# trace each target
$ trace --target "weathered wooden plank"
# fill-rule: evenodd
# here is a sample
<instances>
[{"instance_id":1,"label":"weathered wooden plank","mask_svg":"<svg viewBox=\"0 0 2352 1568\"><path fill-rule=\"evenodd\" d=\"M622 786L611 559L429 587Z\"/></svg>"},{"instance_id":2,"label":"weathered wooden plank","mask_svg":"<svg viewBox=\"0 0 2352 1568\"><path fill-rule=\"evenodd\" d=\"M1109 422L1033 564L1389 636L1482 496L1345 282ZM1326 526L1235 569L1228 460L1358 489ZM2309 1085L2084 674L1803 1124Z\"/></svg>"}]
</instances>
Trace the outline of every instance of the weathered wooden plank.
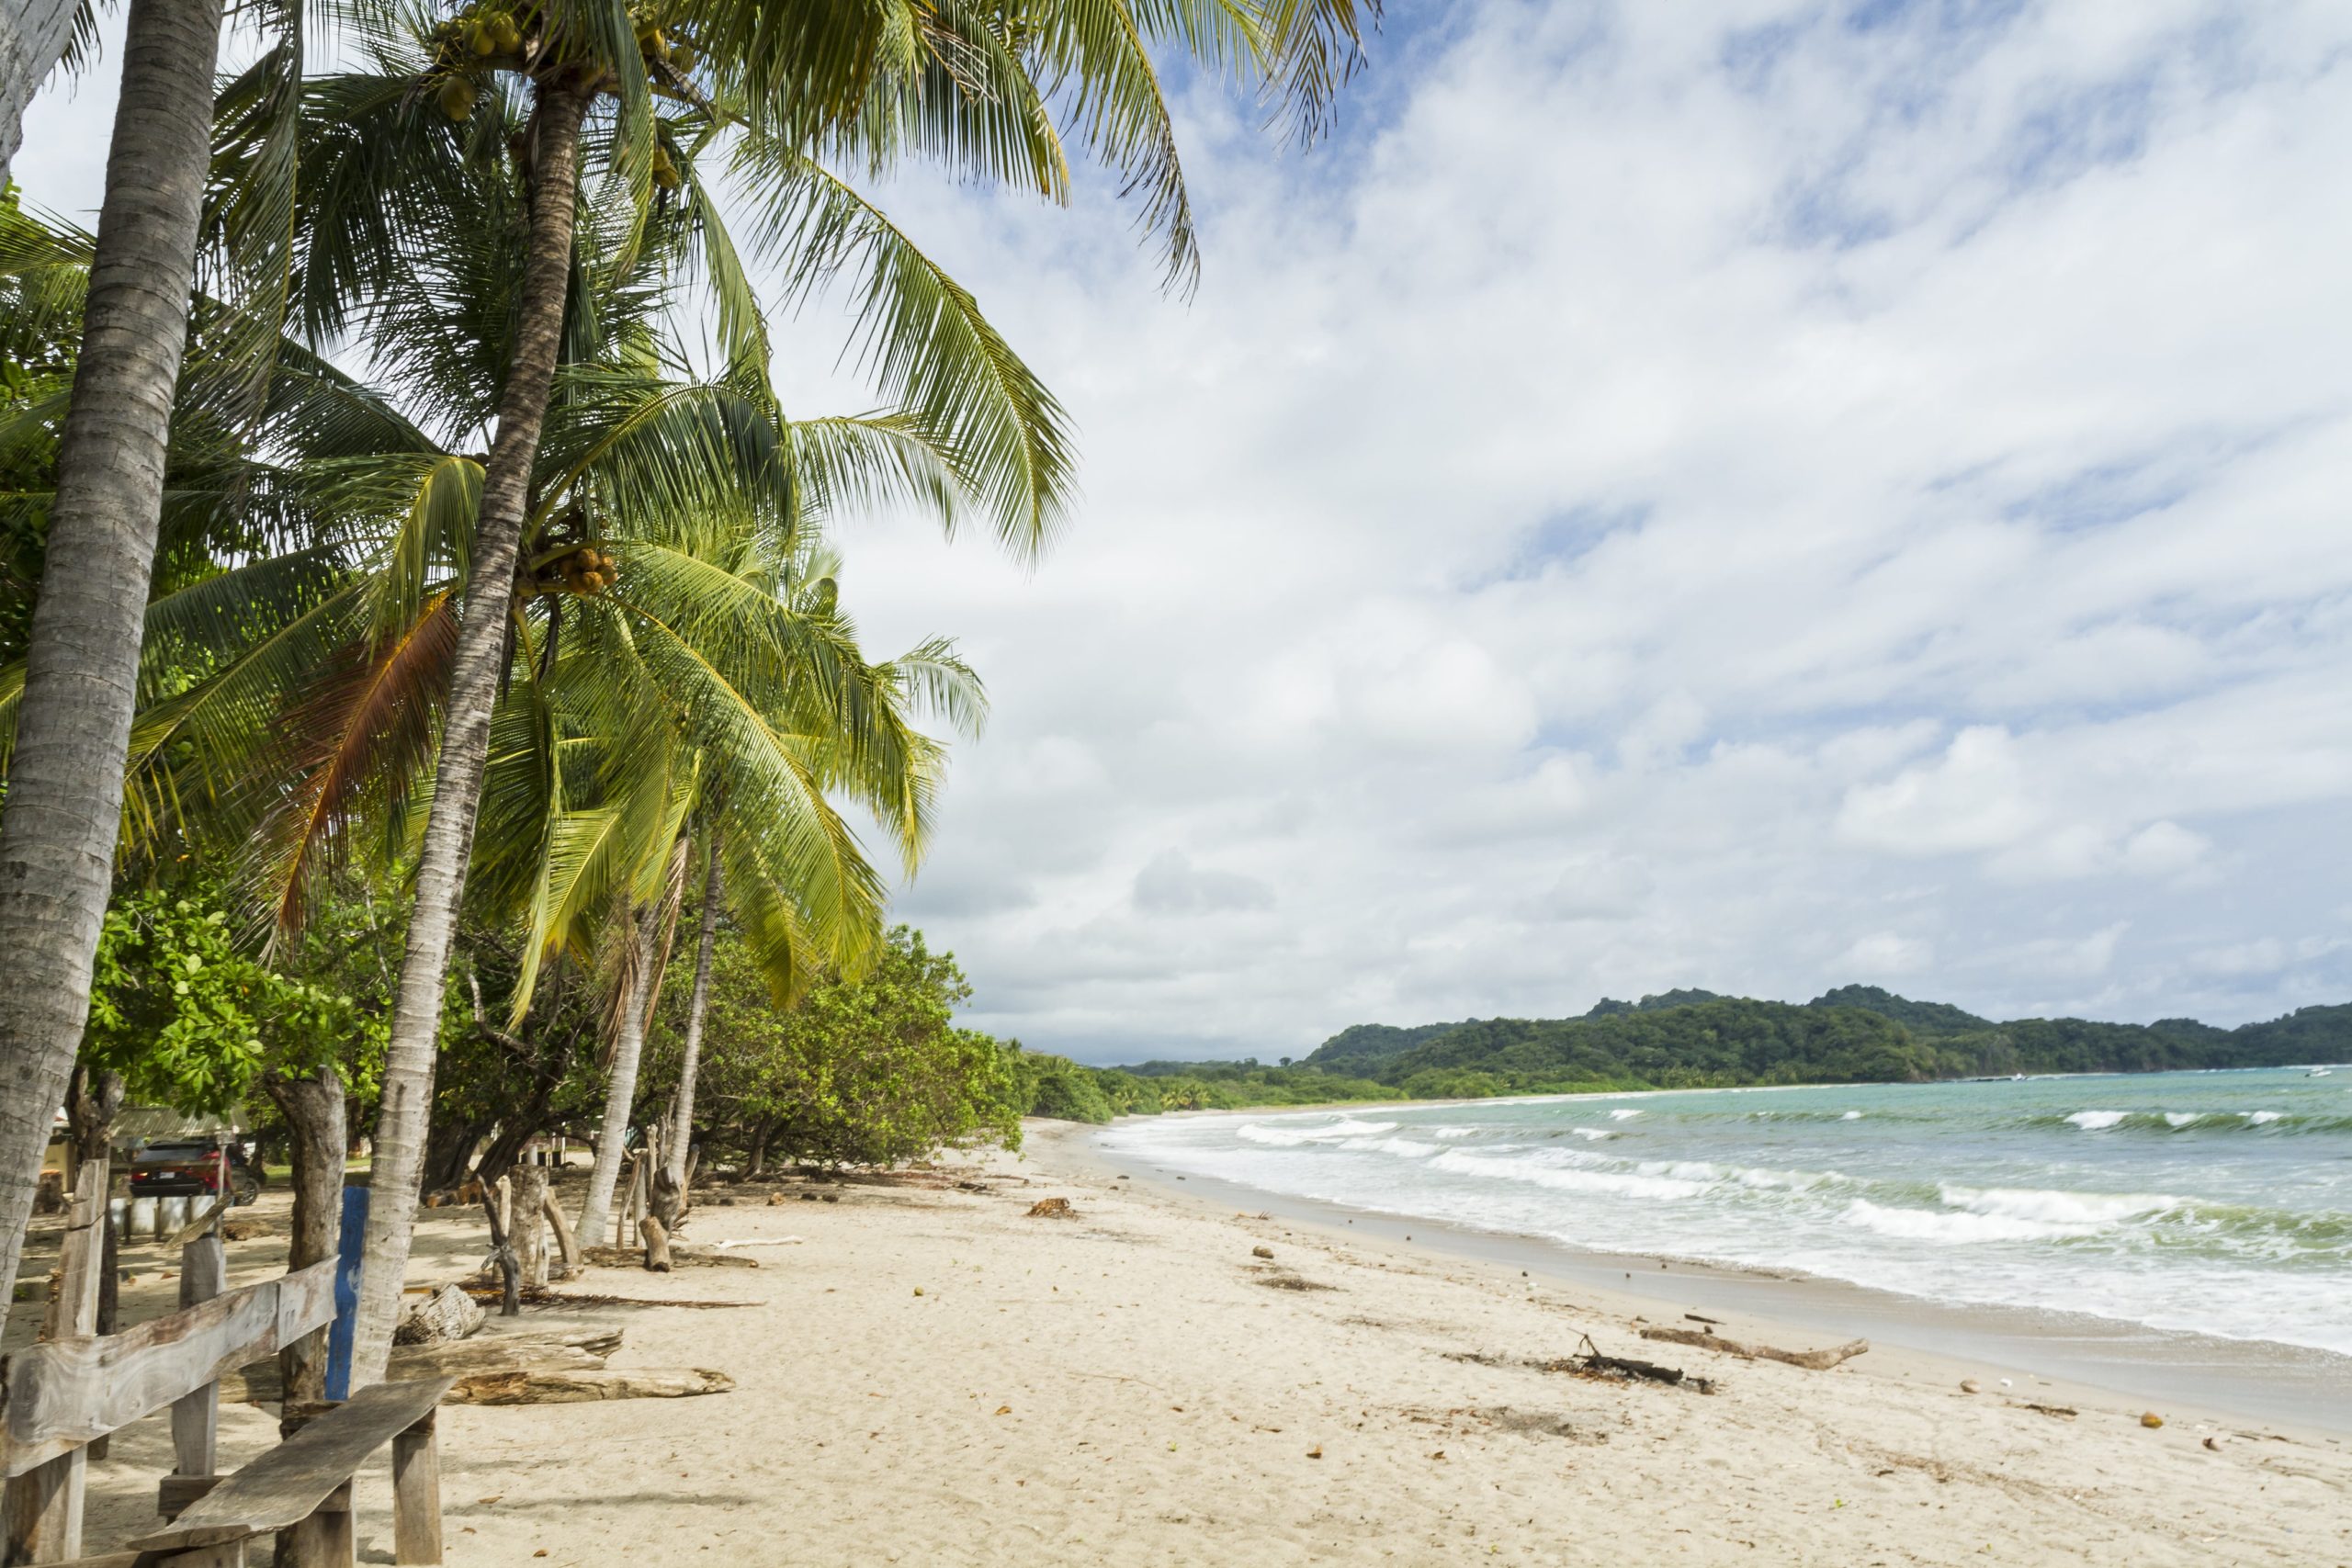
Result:
<instances>
[{"instance_id":1,"label":"weathered wooden plank","mask_svg":"<svg viewBox=\"0 0 2352 1568\"><path fill-rule=\"evenodd\" d=\"M87 1458L84 1446L89 1438L103 1436L110 1427L98 1429L20 1468L11 1465L1 1507L6 1513L6 1561L10 1563L53 1562L80 1555ZM58 1338L18 1354L33 1355L65 1343L94 1344L100 1293L110 1179L107 1160L104 1156L82 1162L62 1247L57 1288L49 1307L49 1324Z\"/></svg>"},{"instance_id":2,"label":"weathered wooden plank","mask_svg":"<svg viewBox=\"0 0 2352 1568\"><path fill-rule=\"evenodd\" d=\"M15 1564L58 1562L62 1556L79 1553L86 1455L78 1448L9 1479L6 1495L6 1562Z\"/></svg>"},{"instance_id":3,"label":"weathered wooden plank","mask_svg":"<svg viewBox=\"0 0 2352 1568\"><path fill-rule=\"evenodd\" d=\"M5 1425L0 1427L6 1475L17 1476L163 1408L259 1356L275 1352L288 1333L306 1333L333 1319L333 1262L327 1260L300 1272L225 1294L112 1336L59 1339L18 1351L0 1361L0 1399L5 1402Z\"/></svg>"},{"instance_id":4,"label":"weathered wooden plank","mask_svg":"<svg viewBox=\"0 0 2352 1568\"><path fill-rule=\"evenodd\" d=\"M335 1288L337 1259L326 1258L278 1279L277 1344L281 1348L334 1323L336 1314Z\"/></svg>"},{"instance_id":5,"label":"weathered wooden plank","mask_svg":"<svg viewBox=\"0 0 2352 1568\"><path fill-rule=\"evenodd\" d=\"M187 1552L170 1553L123 1551L75 1558L69 1562L54 1564L52 1568L246 1568L243 1542L240 1542Z\"/></svg>"},{"instance_id":6,"label":"weathered wooden plank","mask_svg":"<svg viewBox=\"0 0 2352 1568\"><path fill-rule=\"evenodd\" d=\"M176 1474L187 1476L212 1475L217 1468L218 1380L208 1382L174 1402L171 1416ZM222 1294L225 1288L225 1253L216 1230L193 1238L183 1248L179 1299L182 1308L194 1307Z\"/></svg>"},{"instance_id":7,"label":"weathered wooden plank","mask_svg":"<svg viewBox=\"0 0 2352 1568\"><path fill-rule=\"evenodd\" d=\"M183 1550L288 1529L320 1511L372 1452L429 1414L455 1380L446 1379L375 1384L305 1426L292 1437L230 1477L165 1529L130 1542L141 1550Z\"/></svg>"},{"instance_id":8,"label":"weathered wooden plank","mask_svg":"<svg viewBox=\"0 0 2352 1568\"><path fill-rule=\"evenodd\" d=\"M422 1421L394 1438L392 1447L394 1501L394 1561L399 1565L440 1565L444 1559L440 1482L435 1416L429 1413Z\"/></svg>"}]
</instances>

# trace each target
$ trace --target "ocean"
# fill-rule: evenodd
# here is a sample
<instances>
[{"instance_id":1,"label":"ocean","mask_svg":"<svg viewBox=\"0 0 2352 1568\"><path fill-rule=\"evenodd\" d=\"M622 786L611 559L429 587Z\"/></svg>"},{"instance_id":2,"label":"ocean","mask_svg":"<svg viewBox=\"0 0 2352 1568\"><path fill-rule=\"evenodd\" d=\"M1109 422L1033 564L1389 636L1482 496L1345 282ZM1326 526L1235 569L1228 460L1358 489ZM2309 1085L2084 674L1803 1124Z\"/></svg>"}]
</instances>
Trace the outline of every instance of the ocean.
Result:
<instances>
[{"instance_id":1,"label":"ocean","mask_svg":"<svg viewBox=\"0 0 2352 1568\"><path fill-rule=\"evenodd\" d=\"M2316 1077L2298 1068L1944 1083L1679 1091L1138 1119L1108 1129L1103 1145L1156 1166L1355 1210L1541 1239L1570 1247L1808 1274L1931 1301L2085 1314L2161 1329L2352 1353L2352 1067Z\"/></svg>"}]
</instances>

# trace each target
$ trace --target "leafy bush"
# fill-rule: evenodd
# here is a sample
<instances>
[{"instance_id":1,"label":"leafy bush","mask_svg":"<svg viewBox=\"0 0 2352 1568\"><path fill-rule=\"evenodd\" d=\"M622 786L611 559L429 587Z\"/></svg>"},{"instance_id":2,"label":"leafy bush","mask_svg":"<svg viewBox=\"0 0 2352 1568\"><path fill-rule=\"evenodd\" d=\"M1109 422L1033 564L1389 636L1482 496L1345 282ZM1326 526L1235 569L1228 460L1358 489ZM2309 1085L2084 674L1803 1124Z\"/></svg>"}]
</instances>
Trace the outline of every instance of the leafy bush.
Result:
<instances>
[{"instance_id":1,"label":"leafy bush","mask_svg":"<svg viewBox=\"0 0 2352 1568\"><path fill-rule=\"evenodd\" d=\"M932 954L919 931L893 929L873 970L859 979L826 979L789 1010L774 1005L766 976L739 934L724 932L717 947L697 1091L697 1110L707 1114L720 1141L742 1149L755 1171L772 1156L824 1168L896 1165L951 1145L999 1143L1017 1148L1021 1133L1007 1055L990 1036L954 1026L953 1010L970 992L951 954ZM661 1026L640 1091L654 1105L674 1089L688 986L666 987Z\"/></svg>"}]
</instances>

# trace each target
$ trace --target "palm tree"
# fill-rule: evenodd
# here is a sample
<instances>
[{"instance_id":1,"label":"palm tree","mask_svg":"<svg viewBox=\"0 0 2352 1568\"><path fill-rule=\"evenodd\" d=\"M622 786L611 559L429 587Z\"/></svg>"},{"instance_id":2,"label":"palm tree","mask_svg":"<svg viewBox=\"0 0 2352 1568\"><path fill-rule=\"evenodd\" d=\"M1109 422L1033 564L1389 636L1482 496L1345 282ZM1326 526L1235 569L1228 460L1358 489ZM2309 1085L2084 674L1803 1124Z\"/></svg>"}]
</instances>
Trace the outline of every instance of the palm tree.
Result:
<instances>
[{"instance_id":1,"label":"palm tree","mask_svg":"<svg viewBox=\"0 0 2352 1568\"><path fill-rule=\"evenodd\" d=\"M1110 28L1076 25L1097 8L1072 5L1066 25L1037 29L1028 62L979 15L899 0L872 6L687 5L630 16L615 5L581 0L576 8L548 6L502 28L484 16L442 28L409 62L407 89L425 88L455 119L471 116L487 78L497 99L511 82L526 116L522 136L503 147L474 138L475 157L512 156L528 203L495 432L485 465L469 575L383 1085L355 1362L364 1381L383 1363L397 1310L424 1143L444 978L475 826L513 592L571 289L583 153L596 164L621 255L633 252L642 215L673 187L712 207L691 165L731 135L738 175L763 194L765 234L795 258L806 287L854 258L871 280L863 312L866 340L886 395L975 472L1001 535L1033 548L1057 521L1067 488L1068 449L1058 408L959 288L815 160L821 148L882 164L911 151L1058 197L1065 172L1032 63L1059 81L1087 135L1152 188L1152 219L1168 231L1172 257L1190 258L1190 226L1142 34L1120 6ZM372 130L408 132L403 158L376 160L378 169L436 159L448 142L420 145L413 120L378 113ZM712 209L710 254L732 257ZM378 239L386 224L372 218L345 233ZM682 112L654 113L655 87Z\"/></svg>"},{"instance_id":2,"label":"palm tree","mask_svg":"<svg viewBox=\"0 0 2352 1568\"><path fill-rule=\"evenodd\" d=\"M520 921L527 928L526 972L514 1006L526 1007L536 964L562 948L586 958L601 929L612 993L607 1090L598 1156L579 1222L582 1235L600 1235L613 1199L646 1027L655 1007L696 840L707 863L691 1034L698 1035L712 942L726 886L735 887L735 914L785 1001L818 969L856 969L881 941L880 901L859 893L853 909L839 906L831 874L811 879L778 835L777 782L788 775L860 806L890 832L910 874L923 854L944 753L915 725L926 710L972 734L986 704L978 681L945 643L931 641L884 665L865 666L837 602L837 563L798 530L676 528L643 518L613 538L622 582L575 603L578 621L543 688L563 722L551 728L576 767L595 763L590 789L572 790L562 768L510 747L494 762L484 797L531 878ZM533 832L519 819L531 804L508 779L544 798L548 827ZM682 1076L681 1106L691 1119L692 1066ZM520 881L482 862L492 886ZM673 1149L671 1180L683 1184L683 1154Z\"/></svg>"},{"instance_id":3,"label":"palm tree","mask_svg":"<svg viewBox=\"0 0 2352 1568\"><path fill-rule=\"evenodd\" d=\"M123 750L133 716L139 637L153 567L197 261L224 0L131 0L116 118L69 411L64 417L47 520L43 573L17 715L9 808L0 818L0 948L17 982L0 992L0 1287L11 1287L50 1118L86 1022L92 969L117 844ZM0 184L17 143L24 105L61 58L79 63L95 46L94 11L87 0L39 0L9 7L0 29ZM266 0L254 12L281 40L255 69L271 81L300 73L299 13ZM266 224L240 223L222 258L228 274L269 253ZM265 379L259 366L244 378L250 390Z\"/></svg>"},{"instance_id":4,"label":"palm tree","mask_svg":"<svg viewBox=\"0 0 2352 1568\"><path fill-rule=\"evenodd\" d=\"M48 517L43 590L34 616L5 815L0 815L0 948L12 979L0 992L0 1290L12 1288L40 1163L87 1017L93 964L109 889L119 811L121 760L132 716L138 642L157 536L171 413L186 340L222 0L133 0L124 50L124 69L76 365ZM13 140L21 99L1 121Z\"/></svg>"}]
</instances>

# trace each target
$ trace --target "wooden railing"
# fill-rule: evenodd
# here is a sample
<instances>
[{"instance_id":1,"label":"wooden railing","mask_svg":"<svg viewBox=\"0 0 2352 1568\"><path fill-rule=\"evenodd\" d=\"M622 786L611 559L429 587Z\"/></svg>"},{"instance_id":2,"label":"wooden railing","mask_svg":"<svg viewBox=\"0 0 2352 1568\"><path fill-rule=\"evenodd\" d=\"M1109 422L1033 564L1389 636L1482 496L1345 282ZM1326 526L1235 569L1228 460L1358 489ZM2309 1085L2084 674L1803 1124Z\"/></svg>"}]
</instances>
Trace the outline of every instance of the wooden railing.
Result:
<instances>
[{"instance_id":1,"label":"wooden railing","mask_svg":"<svg viewBox=\"0 0 2352 1568\"><path fill-rule=\"evenodd\" d=\"M389 1441L394 1447L396 1562L434 1565L442 1562L435 1407L451 1380L382 1384L314 1416L278 1447L229 1477L217 1474L219 1379L329 1326L335 1315L334 1259L237 1291L224 1291L225 1259L216 1224L183 1247L180 1311L109 1336L93 1335L107 1183L104 1160L88 1162L80 1172L51 1312L51 1337L0 1359L0 1473L6 1476L6 1563L76 1565L81 1568L242 1566L249 1540L277 1534L280 1568L345 1568L355 1561L350 1478L370 1454ZM168 1406L176 1469L159 1487L159 1507L170 1527L131 1543L130 1551L92 1559L81 1555L87 1446Z\"/></svg>"}]
</instances>

